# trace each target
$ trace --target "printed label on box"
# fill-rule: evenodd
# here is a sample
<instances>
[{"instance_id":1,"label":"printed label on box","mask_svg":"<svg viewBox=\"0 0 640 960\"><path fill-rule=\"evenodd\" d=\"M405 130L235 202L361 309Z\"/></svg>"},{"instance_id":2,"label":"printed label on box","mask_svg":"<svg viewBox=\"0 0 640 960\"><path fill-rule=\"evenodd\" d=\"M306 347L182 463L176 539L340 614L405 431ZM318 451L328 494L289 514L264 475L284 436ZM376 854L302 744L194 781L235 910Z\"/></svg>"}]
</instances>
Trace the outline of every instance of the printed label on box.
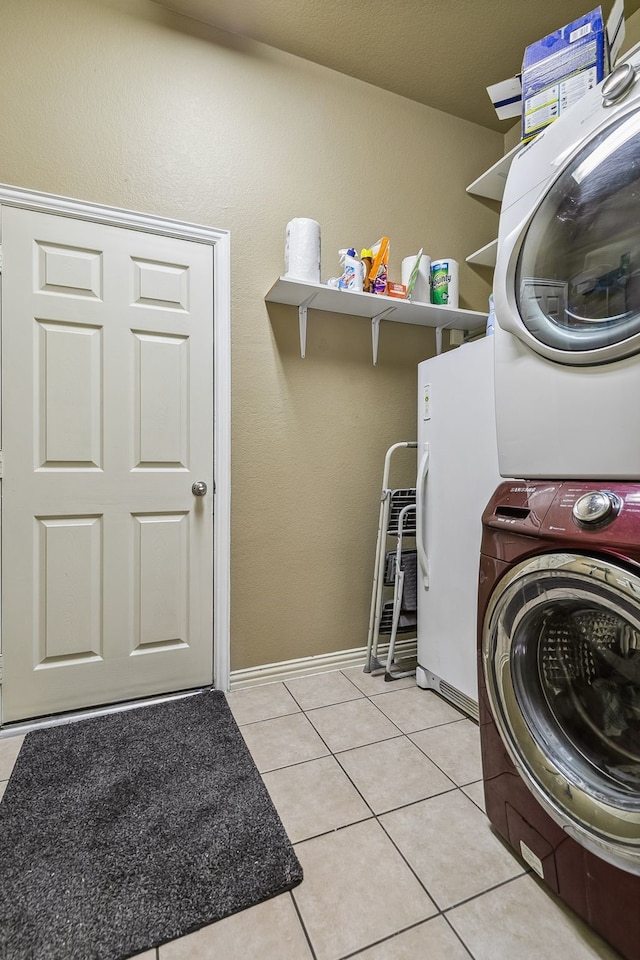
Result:
<instances>
[{"instance_id":1,"label":"printed label on box","mask_svg":"<svg viewBox=\"0 0 640 960\"><path fill-rule=\"evenodd\" d=\"M559 114L559 85L555 85L530 98L525 102L524 119L524 129L527 134L540 127L556 119Z\"/></svg>"},{"instance_id":2,"label":"printed label on box","mask_svg":"<svg viewBox=\"0 0 640 960\"><path fill-rule=\"evenodd\" d=\"M524 106L524 131L528 133L556 119L564 111L577 102L590 90L597 85L597 71L595 67L568 78L527 99Z\"/></svg>"},{"instance_id":3,"label":"printed label on box","mask_svg":"<svg viewBox=\"0 0 640 960\"><path fill-rule=\"evenodd\" d=\"M583 26L572 32L569 37L569 42L572 43L576 41L587 35L591 32L592 28L590 23L588 23Z\"/></svg>"},{"instance_id":4,"label":"printed label on box","mask_svg":"<svg viewBox=\"0 0 640 960\"><path fill-rule=\"evenodd\" d=\"M595 66L576 76L571 77L560 83L560 108L561 112L582 98L586 93L597 85L597 70Z\"/></svg>"}]
</instances>

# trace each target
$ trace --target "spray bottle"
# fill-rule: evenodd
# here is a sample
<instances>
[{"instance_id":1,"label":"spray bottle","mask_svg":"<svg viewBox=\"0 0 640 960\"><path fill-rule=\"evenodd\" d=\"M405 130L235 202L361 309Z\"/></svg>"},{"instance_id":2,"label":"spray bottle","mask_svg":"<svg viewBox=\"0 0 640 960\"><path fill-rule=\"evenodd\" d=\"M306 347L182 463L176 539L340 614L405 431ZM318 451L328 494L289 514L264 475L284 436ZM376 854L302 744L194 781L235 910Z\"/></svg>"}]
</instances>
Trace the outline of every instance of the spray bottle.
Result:
<instances>
[{"instance_id":1,"label":"spray bottle","mask_svg":"<svg viewBox=\"0 0 640 960\"><path fill-rule=\"evenodd\" d=\"M355 291L361 292L363 290L364 276L364 265L357 256L355 249L349 248L339 250L341 264L343 267L343 272L338 282L339 289Z\"/></svg>"}]
</instances>

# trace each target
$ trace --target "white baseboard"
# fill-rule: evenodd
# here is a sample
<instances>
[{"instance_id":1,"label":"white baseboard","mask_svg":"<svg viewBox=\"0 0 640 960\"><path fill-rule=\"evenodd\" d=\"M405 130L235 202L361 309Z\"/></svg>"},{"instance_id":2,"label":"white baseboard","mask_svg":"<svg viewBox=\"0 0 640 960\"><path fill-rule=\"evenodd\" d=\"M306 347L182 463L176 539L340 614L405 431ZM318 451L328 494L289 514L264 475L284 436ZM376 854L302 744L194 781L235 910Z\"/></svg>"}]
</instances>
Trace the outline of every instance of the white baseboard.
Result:
<instances>
[{"instance_id":1,"label":"white baseboard","mask_svg":"<svg viewBox=\"0 0 640 960\"><path fill-rule=\"evenodd\" d=\"M255 685L307 676L319 673L359 666L364 667L366 661L367 647L360 647L331 653L262 665L230 672L230 689L234 690ZM396 658L415 657L416 638L408 640L397 640L395 647ZM378 645L378 661L385 662L388 648L388 643Z\"/></svg>"}]
</instances>

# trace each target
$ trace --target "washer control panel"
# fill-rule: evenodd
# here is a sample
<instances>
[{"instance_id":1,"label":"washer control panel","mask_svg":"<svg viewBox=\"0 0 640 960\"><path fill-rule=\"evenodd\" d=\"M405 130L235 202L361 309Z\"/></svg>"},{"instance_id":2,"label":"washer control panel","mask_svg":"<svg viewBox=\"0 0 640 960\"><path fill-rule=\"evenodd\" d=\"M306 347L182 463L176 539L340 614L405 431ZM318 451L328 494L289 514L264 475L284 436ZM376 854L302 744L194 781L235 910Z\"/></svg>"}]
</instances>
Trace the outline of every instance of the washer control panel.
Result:
<instances>
[{"instance_id":1,"label":"washer control panel","mask_svg":"<svg viewBox=\"0 0 640 960\"><path fill-rule=\"evenodd\" d=\"M554 539L558 538L584 545L588 542L590 548L603 548L620 547L632 545L634 557L640 547L640 483L613 481L567 481L562 483L553 503L544 518L540 533Z\"/></svg>"},{"instance_id":2,"label":"washer control panel","mask_svg":"<svg viewBox=\"0 0 640 960\"><path fill-rule=\"evenodd\" d=\"M566 549L622 550L627 558L640 563L640 482L600 481L536 481L504 481L495 491L483 515L482 553L509 562L523 555L523 550L531 550L533 544L550 544L555 550L561 543Z\"/></svg>"},{"instance_id":3,"label":"washer control panel","mask_svg":"<svg viewBox=\"0 0 640 960\"><path fill-rule=\"evenodd\" d=\"M607 490L595 490L582 495L575 500L572 509L573 519L578 526L591 528L603 526L613 521L620 511L622 503L617 495Z\"/></svg>"}]
</instances>

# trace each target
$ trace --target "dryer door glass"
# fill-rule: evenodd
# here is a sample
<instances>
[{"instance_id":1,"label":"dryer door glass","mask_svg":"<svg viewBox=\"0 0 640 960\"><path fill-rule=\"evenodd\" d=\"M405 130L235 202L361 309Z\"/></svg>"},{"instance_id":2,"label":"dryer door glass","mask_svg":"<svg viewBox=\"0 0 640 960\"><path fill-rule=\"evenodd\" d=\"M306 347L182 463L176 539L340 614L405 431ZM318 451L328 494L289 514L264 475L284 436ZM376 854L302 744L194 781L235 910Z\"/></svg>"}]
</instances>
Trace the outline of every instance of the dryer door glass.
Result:
<instances>
[{"instance_id":1,"label":"dryer door glass","mask_svg":"<svg viewBox=\"0 0 640 960\"><path fill-rule=\"evenodd\" d=\"M503 740L530 788L562 826L605 859L640 874L640 606L640 578L616 565L583 556L564 553L527 560L509 575L484 631L483 652L488 697Z\"/></svg>"},{"instance_id":2,"label":"dryer door glass","mask_svg":"<svg viewBox=\"0 0 640 960\"><path fill-rule=\"evenodd\" d=\"M640 111L634 110L611 124L597 135L572 159L540 203L529 224L519 254L516 271L516 298L522 321L534 338L546 345L566 352L583 352L630 341L622 356L640 350L640 179Z\"/></svg>"}]
</instances>

